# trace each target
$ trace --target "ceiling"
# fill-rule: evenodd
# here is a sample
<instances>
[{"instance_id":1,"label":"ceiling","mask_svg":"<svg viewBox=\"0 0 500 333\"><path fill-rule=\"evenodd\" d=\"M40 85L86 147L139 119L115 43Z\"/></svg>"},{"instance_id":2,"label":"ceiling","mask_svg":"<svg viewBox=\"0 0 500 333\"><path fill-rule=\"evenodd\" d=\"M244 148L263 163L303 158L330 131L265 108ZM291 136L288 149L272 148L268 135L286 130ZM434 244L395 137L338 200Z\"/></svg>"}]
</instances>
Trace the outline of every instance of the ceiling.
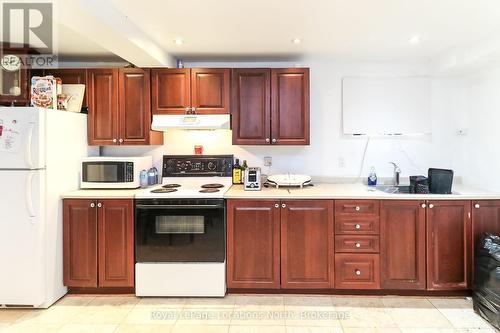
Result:
<instances>
[{"instance_id":1,"label":"ceiling","mask_svg":"<svg viewBox=\"0 0 500 333\"><path fill-rule=\"evenodd\" d=\"M239 57L283 57L309 55L324 55L352 59L389 60L419 60L432 58L451 48L479 41L496 35L500 30L500 0L254 0L250 1L234 0L108 0L118 10L168 53L178 57L196 58ZM421 36L421 42L415 46L409 43L409 38L415 35ZM173 40L181 37L185 44L176 46ZM302 42L296 45L290 41L294 38L300 38Z\"/></svg>"}]
</instances>

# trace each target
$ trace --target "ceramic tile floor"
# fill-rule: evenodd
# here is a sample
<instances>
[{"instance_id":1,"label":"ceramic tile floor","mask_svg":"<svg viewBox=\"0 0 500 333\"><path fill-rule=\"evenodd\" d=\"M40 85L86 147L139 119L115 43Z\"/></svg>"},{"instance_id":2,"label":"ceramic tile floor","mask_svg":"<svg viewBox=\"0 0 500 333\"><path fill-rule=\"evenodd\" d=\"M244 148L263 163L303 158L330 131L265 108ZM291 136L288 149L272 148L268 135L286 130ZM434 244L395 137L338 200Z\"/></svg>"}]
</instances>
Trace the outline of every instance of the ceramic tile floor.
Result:
<instances>
[{"instance_id":1,"label":"ceramic tile floor","mask_svg":"<svg viewBox=\"0 0 500 333\"><path fill-rule=\"evenodd\" d=\"M379 332L384 333L429 333L474 332L481 333L496 331L472 311L472 301L464 298L434 298L412 297L361 297L282 295L231 295L221 299L211 298L139 298L132 296L82 296L68 295L47 310L0 309L0 333L15 332L38 333L152 333L220 333L359 333Z\"/></svg>"}]
</instances>

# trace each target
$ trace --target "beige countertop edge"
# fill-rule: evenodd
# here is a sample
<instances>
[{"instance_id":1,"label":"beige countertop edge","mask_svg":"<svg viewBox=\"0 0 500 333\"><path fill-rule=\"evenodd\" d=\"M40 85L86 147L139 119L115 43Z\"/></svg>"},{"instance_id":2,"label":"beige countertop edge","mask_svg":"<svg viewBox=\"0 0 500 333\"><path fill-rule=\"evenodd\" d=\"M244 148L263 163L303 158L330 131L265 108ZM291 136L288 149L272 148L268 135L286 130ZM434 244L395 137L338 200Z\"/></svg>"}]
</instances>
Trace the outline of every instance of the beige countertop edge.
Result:
<instances>
[{"instance_id":1,"label":"beige countertop edge","mask_svg":"<svg viewBox=\"0 0 500 333\"><path fill-rule=\"evenodd\" d=\"M113 190L94 190L90 189L90 190L81 189L61 194L61 199L117 199L121 198L125 199L129 198L130 199L134 199L136 194L141 191L138 189L125 189L121 190L117 189Z\"/></svg>"}]
</instances>

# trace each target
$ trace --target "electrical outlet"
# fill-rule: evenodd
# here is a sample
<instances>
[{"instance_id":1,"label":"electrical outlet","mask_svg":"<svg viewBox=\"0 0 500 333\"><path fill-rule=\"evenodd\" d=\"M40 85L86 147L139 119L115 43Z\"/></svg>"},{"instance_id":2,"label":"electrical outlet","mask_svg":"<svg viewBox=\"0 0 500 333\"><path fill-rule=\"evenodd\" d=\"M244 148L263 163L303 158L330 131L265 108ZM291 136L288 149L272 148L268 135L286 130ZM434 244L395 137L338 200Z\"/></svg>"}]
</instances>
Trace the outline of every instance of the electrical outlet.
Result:
<instances>
[{"instance_id":1,"label":"electrical outlet","mask_svg":"<svg viewBox=\"0 0 500 333\"><path fill-rule=\"evenodd\" d=\"M345 168L345 158L343 157L339 157L338 160L338 164L339 168Z\"/></svg>"},{"instance_id":2,"label":"electrical outlet","mask_svg":"<svg viewBox=\"0 0 500 333\"><path fill-rule=\"evenodd\" d=\"M264 158L264 166L270 167L271 165L272 167L272 157L267 156L265 157Z\"/></svg>"}]
</instances>

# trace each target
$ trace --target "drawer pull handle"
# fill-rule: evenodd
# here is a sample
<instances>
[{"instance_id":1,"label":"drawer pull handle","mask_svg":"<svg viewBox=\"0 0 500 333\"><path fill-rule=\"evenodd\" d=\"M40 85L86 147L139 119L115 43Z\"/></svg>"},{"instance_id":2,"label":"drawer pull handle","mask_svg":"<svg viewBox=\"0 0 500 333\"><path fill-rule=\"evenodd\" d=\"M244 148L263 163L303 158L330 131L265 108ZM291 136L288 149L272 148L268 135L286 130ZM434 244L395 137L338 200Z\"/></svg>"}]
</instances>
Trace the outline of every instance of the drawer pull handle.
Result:
<instances>
[{"instance_id":1,"label":"drawer pull handle","mask_svg":"<svg viewBox=\"0 0 500 333\"><path fill-rule=\"evenodd\" d=\"M477 209L481 208L480 207L480 204L477 203L473 206Z\"/></svg>"},{"instance_id":2,"label":"drawer pull handle","mask_svg":"<svg viewBox=\"0 0 500 333\"><path fill-rule=\"evenodd\" d=\"M357 270L356 268L355 273L357 276L361 275L361 272L358 268Z\"/></svg>"},{"instance_id":3,"label":"drawer pull handle","mask_svg":"<svg viewBox=\"0 0 500 333\"><path fill-rule=\"evenodd\" d=\"M355 229L361 229L361 225L360 224L356 224L355 227Z\"/></svg>"},{"instance_id":4,"label":"drawer pull handle","mask_svg":"<svg viewBox=\"0 0 500 333\"><path fill-rule=\"evenodd\" d=\"M358 248L362 247L361 246L361 244L359 243L355 243L355 247Z\"/></svg>"},{"instance_id":5,"label":"drawer pull handle","mask_svg":"<svg viewBox=\"0 0 500 333\"><path fill-rule=\"evenodd\" d=\"M355 209L356 211L360 211L360 207L358 206L356 206Z\"/></svg>"},{"instance_id":6,"label":"drawer pull handle","mask_svg":"<svg viewBox=\"0 0 500 333\"><path fill-rule=\"evenodd\" d=\"M421 205L422 208L426 208L428 206L424 203L422 204Z\"/></svg>"},{"instance_id":7,"label":"drawer pull handle","mask_svg":"<svg viewBox=\"0 0 500 333\"><path fill-rule=\"evenodd\" d=\"M435 206L433 204L429 204L429 208L433 209L432 208Z\"/></svg>"},{"instance_id":8,"label":"drawer pull handle","mask_svg":"<svg viewBox=\"0 0 500 333\"><path fill-rule=\"evenodd\" d=\"M282 206L282 208L286 208L286 204L283 203Z\"/></svg>"},{"instance_id":9,"label":"drawer pull handle","mask_svg":"<svg viewBox=\"0 0 500 333\"><path fill-rule=\"evenodd\" d=\"M93 208L95 207L95 203L90 203L90 207Z\"/></svg>"},{"instance_id":10,"label":"drawer pull handle","mask_svg":"<svg viewBox=\"0 0 500 333\"><path fill-rule=\"evenodd\" d=\"M275 204L275 206L274 204L275 208L279 208L279 204Z\"/></svg>"}]
</instances>

